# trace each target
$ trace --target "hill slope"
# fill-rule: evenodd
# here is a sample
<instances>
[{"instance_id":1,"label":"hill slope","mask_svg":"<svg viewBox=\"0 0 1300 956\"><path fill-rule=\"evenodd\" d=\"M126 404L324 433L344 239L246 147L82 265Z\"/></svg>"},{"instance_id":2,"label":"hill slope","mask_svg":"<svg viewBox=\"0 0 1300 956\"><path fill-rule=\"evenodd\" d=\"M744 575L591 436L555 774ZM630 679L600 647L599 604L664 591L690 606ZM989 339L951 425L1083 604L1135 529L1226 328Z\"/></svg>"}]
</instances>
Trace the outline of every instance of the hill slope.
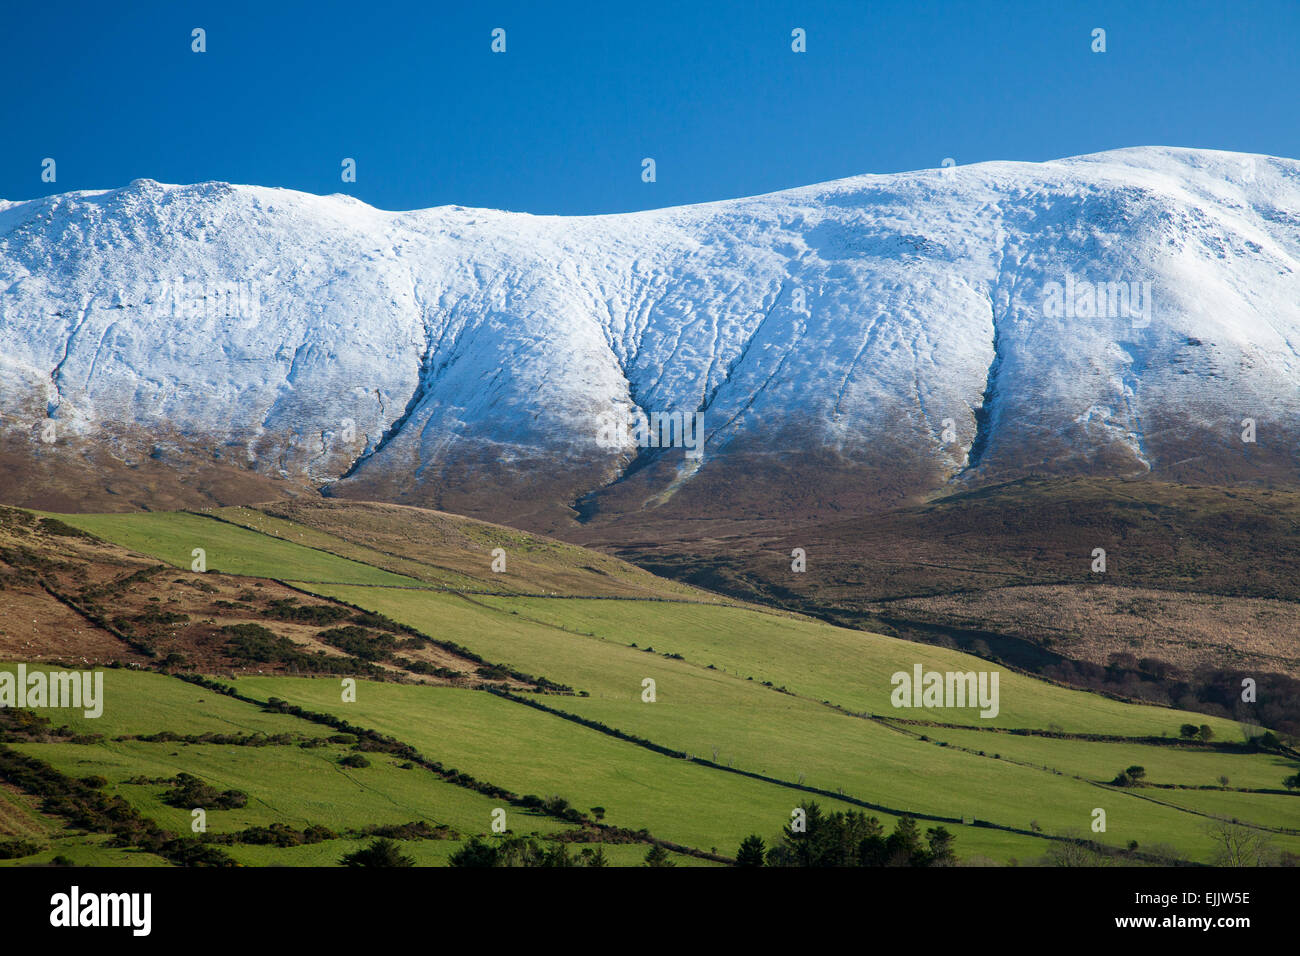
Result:
<instances>
[{"instance_id":1,"label":"hill slope","mask_svg":"<svg viewBox=\"0 0 1300 956\"><path fill-rule=\"evenodd\" d=\"M1300 851L1296 796L1281 791L1297 755L1231 720L1136 704L1060 687L967 654L725 602L666 582L656 596L644 571L617 580L617 562L572 548L521 535L501 546L522 558L520 576L486 571L479 537L504 530L382 505L401 521L374 520L374 508L333 503L301 512L306 523L251 508L217 515L163 514L45 518L8 514L5 561L17 560L0 599L39 577L82 612L82 626L103 629L93 606L103 599L102 573L75 563L95 556L156 572L109 577L127 664L153 666L161 675L109 672L112 708L103 727L73 711L51 714L75 734L23 732L15 746L71 775L88 766L139 811L173 825L180 816L159 806L157 787L178 770L255 793L257 813L224 815L223 833L248 823L356 827L368 819L413 819L426 771L460 787L545 798L548 813L580 826L584 842L621 838L595 821L697 854L728 856L748 833L775 836L800 801L815 799L830 809L862 808L888 823L905 814L954 831L961 858L1036 860L1089 828L1094 808L1106 809L1110 822L1098 850L1140 863L1184 855L1204 862L1215 855L1214 819L1234 817L1280 852ZM348 733L330 743L346 745L359 732L383 735L360 742L374 766L357 766L357 801L307 805L274 792L299 793L322 765L285 749L322 723ZM185 708L195 692L205 701L216 687L142 690L142 678L167 682L190 670L218 674L246 703L266 705L233 726L244 732L275 724L291 736L249 747L211 748L201 735L224 727ZM893 674L924 670L998 673L1000 690L996 715L962 702L909 710L893 706ZM193 650L189 634L230 620L257 624L287 640ZM397 557L376 546L403 525L445 529L440 553ZM423 817L473 834L475 820L449 808L446 787L431 787ZM193 547L204 547L213 564L207 573L182 570ZM1146 767L1146 786L1116 785L1119 770ZM340 675L361 676L355 700L340 698ZM11 641L2 650L9 659L28 660L32 652ZM76 537L79 525L131 549ZM1186 723L1207 727L1197 740L1179 739ZM589 593L555 591L565 574ZM258 861L320 860L305 852ZM294 731L275 714L303 721ZM446 860L448 847L421 860ZM276 654L236 659L247 650ZM99 742L75 735L106 732Z\"/></svg>"}]
</instances>

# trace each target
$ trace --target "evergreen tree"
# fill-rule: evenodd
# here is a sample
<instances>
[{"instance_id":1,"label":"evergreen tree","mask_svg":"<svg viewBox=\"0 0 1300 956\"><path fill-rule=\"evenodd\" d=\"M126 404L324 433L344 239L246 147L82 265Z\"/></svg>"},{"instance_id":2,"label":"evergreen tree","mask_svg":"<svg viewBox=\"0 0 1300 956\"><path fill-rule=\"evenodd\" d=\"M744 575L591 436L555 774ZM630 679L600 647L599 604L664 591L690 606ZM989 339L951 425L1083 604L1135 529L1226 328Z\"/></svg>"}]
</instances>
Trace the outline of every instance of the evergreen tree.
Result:
<instances>
[{"instance_id":1,"label":"evergreen tree","mask_svg":"<svg viewBox=\"0 0 1300 956\"><path fill-rule=\"evenodd\" d=\"M654 844L647 853L645 859L645 865L651 867L671 867L676 866L671 860L667 851L660 844Z\"/></svg>"},{"instance_id":2,"label":"evergreen tree","mask_svg":"<svg viewBox=\"0 0 1300 956\"><path fill-rule=\"evenodd\" d=\"M550 848L540 850L537 855L537 861L534 865L544 867L572 867L577 865L569 855L567 846L564 842L555 841Z\"/></svg>"},{"instance_id":3,"label":"evergreen tree","mask_svg":"<svg viewBox=\"0 0 1300 956\"><path fill-rule=\"evenodd\" d=\"M754 834L745 838L740 845L736 859L736 866L764 866L766 853L764 841L760 836Z\"/></svg>"},{"instance_id":4,"label":"evergreen tree","mask_svg":"<svg viewBox=\"0 0 1300 956\"><path fill-rule=\"evenodd\" d=\"M794 819L783 828L783 844L792 861L789 865L807 867L820 865L821 847L817 844L822 835L823 814L819 806L814 800L799 806L804 812L804 828L802 832L794 830Z\"/></svg>"},{"instance_id":5,"label":"evergreen tree","mask_svg":"<svg viewBox=\"0 0 1300 956\"><path fill-rule=\"evenodd\" d=\"M921 844L919 828L915 820L907 815L899 819L894 831L886 841L886 866L901 867L924 865L924 851Z\"/></svg>"},{"instance_id":6,"label":"evergreen tree","mask_svg":"<svg viewBox=\"0 0 1300 956\"><path fill-rule=\"evenodd\" d=\"M588 847L584 847L581 851L580 855L583 865L590 867L607 867L609 864L603 850L603 844L599 844L594 851Z\"/></svg>"},{"instance_id":7,"label":"evergreen tree","mask_svg":"<svg viewBox=\"0 0 1300 956\"><path fill-rule=\"evenodd\" d=\"M955 854L953 848L955 837L942 826L927 830L928 847L927 860L927 866L952 866L955 862Z\"/></svg>"}]
</instances>

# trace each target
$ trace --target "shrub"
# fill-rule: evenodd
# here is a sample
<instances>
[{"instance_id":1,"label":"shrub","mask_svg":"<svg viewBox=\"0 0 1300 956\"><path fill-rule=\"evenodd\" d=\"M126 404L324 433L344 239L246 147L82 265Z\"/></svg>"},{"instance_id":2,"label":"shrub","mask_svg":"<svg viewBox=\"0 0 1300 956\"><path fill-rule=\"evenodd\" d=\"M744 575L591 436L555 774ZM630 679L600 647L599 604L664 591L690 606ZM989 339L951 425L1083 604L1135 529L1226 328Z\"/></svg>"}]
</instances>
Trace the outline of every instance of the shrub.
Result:
<instances>
[{"instance_id":1,"label":"shrub","mask_svg":"<svg viewBox=\"0 0 1300 956\"><path fill-rule=\"evenodd\" d=\"M32 855L41 851L41 846L33 842L20 839L0 841L0 859L15 859Z\"/></svg>"},{"instance_id":2,"label":"shrub","mask_svg":"<svg viewBox=\"0 0 1300 956\"><path fill-rule=\"evenodd\" d=\"M414 867L414 859L401 853L396 843L386 838L375 839L368 847L343 856L340 861L341 865L351 867Z\"/></svg>"},{"instance_id":3,"label":"shrub","mask_svg":"<svg viewBox=\"0 0 1300 956\"><path fill-rule=\"evenodd\" d=\"M380 661L390 659L394 645L393 637L386 635L376 634L354 625L321 631L316 635L320 640L351 655L367 661Z\"/></svg>"},{"instance_id":4,"label":"shrub","mask_svg":"<svg viewBox=\"0 0 1300 956\"><path fill-rule=\"evenodd\" d=\"M353 613L348 609L334 605L323 604L317 605L300 605L294 598L270 601L264 616L286 621L315 624L323 626L339 622Z\"/></svg>"},{"instance_id":5,"label":"shrub","mask_svg":"<svg viewBox=\"0 0 1300 956\"><path fill-rule=\"evenodd\" d=\"M475 835L458 851L450 856L449 865L453 867L495 867L499 865L501 856L500 849Z\"/></svg>"},{"instance_id":6,"label":"shrub","mask_svg":"<svg viewBox=\"0 0 1300 956\"><path fill-rule=\"evenodd\" d=\"M174 779L172 789L164 798L164 802L171 806L185 809L202 808L211 810L236 809L246 806L249 797L245 792L234 790L218 791L205 783L199 778L187 773L181 772Z\"/></svg>"}]
</instances>

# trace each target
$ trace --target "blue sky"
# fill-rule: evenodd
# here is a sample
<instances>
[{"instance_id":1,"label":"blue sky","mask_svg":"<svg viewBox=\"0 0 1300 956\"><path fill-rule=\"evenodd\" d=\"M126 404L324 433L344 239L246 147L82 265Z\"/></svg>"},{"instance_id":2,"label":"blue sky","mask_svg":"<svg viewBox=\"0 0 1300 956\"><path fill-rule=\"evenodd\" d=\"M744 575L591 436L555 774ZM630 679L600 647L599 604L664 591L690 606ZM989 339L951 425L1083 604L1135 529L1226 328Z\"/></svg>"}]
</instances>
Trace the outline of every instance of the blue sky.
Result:
<instances>
[{"instance_id":1,"label":"blue sky","mask_svg":"<svg viewBox=\"0 0 1300 956\"><path fill-rule=\"evenodd\" d=\"M380 208L401 209L452 203L545 213L602 213L736 197L867 172L888 172L993 159L1041 160L1131 145L1186 145L1300 157L1300 1L1036 2L683 2L509 3L369 2L9 2L0 31L0 198L19 199L75 189L112 188L142 176L168 182L218 180L351 194ZM191 52L193 27L207 30L207 53ZM807 53L791 52L791 29L806 30ZM491 53L491 30L506 29L506 53ZM356 183L339 179L344 156L357 161ZM44 157L57 160L57 182L40 181ZM656 160L657 182L641 182L642 158ZM1095 27L1106 29L1106 53L1090 51Z\"/></svg>"}]
</instances>

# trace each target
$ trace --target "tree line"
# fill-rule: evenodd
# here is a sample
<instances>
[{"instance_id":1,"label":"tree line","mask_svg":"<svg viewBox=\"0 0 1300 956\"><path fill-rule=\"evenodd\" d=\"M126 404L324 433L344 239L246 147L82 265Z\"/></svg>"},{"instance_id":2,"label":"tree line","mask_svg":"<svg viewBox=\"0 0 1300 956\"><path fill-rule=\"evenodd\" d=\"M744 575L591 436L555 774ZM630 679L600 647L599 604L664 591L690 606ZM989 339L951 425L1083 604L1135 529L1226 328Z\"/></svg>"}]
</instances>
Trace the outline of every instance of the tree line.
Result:
<instances>
[{"instance_id":1,"label":"tree line","mask_svg":"<svg viewBox=\"0 0 1300 956\"><path fill-rule=\"evenodd\" d=\"M917 821L907 815L899 818L892 833L886 835L879 819L859 811L836 811L827 815L815 801L801 804L791 822L784 827L781 835L769 849L760 835L752 834L741 843L736 856L737 866L820 867L928 867L953 865L956 861L954 850L955 836L942 826L927 829L923 840Z\"/></svg>"}]
</instances>

